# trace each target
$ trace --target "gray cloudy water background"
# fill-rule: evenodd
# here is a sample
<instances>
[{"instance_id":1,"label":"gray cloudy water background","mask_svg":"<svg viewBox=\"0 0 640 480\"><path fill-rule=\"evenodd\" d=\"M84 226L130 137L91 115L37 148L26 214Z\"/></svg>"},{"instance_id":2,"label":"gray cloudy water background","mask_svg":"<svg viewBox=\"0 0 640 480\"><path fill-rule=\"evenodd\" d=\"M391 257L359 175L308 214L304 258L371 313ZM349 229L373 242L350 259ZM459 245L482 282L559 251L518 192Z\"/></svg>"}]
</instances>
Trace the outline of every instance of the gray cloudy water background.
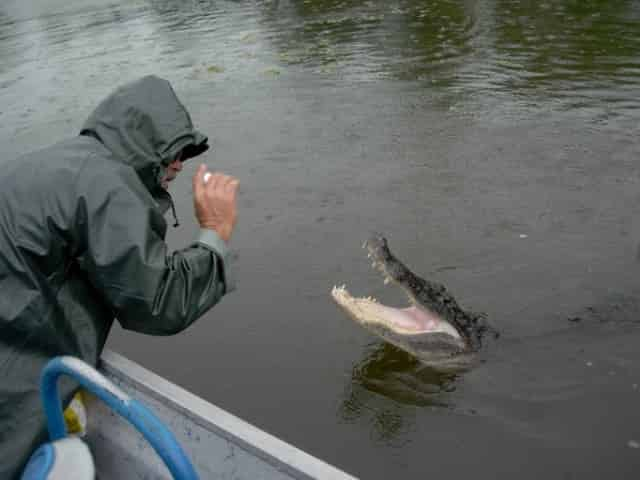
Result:
<instances>
[{"instance_id":1,"label":"gray cloudy water background","mask_svg":"<svg viewBox=\"0 0 640 480\"><path fill-rule=\"evenodd\" d=\"M239 222L232 242L238 288L182 335L164 338L148 337L114 328L108 346L259 427L363 479L414 478L636 478L640 466L640 1L433 0L429 1L276 1L250 2L141 0L132 2L5 0L0 5L0 162L75 134L92 108L118 84L152 73L169 79L200 129L209 134L213 149L202 158L210 167L240 177ZM329 298L332 285L346 283L354 295L371 295L399 307L407 302L400 290L384 285L360 247L371 230L386 234L392 250L417 273L446 284L464 306L486 312L503 337L489 346L483 365L454 379L436 375L349 321ZM189 162L171 188L182 224L167 237L171 248L184 247L197 232L192 213L191 178L197 164Z\"/></svg>"}]
</instances>

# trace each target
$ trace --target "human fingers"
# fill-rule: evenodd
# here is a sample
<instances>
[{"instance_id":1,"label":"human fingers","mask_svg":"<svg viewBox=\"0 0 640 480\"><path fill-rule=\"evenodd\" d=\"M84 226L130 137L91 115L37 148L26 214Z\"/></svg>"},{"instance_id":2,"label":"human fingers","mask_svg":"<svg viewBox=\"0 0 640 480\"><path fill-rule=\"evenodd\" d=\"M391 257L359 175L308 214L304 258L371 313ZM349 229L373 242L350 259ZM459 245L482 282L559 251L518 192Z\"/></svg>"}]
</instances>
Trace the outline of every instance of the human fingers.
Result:
<instances>
[{"instance_id":1,"label":"human fingers","mask_svg":"<svg viewBox=\"0 0 640 480\"><path fill-rule=\"evenodd\" d=\"M219 187L221 191L225 191L229 183L233 178L234 177L221 173L220 174Z\"/></svg>"},{"instance_id":2,"label":"human fingers","mask_svg":"<svg viewBox=\"0 0 640 480\"><path fill-rule=\"evenodd\" d=\"M201 164L198 168L192 179L193 185L193 190L194 196L199 197L204 193L205 184L204 180L204 176L207 169L206 164Z\"/></svg>"},{"instance_id":3,"label":"human fingers","mask_svg":"<svg viewBox=\"0 0 640 480\"><path fill-rule=\"evenodd\" d=\"M226 183L225 188L225 193L230 196L235 197L239 187L239 181L238 179L234 177L230 177L228 182Z\"/></svg>"},{"instance_id":4,"label":"human fingers","mask_svg":"<svg viewBox=\"0 0 640 480\"><path fill-rule=\"evenodd\" d=\"M222 174L219 172L212 172L207 183L207 187L210 193L219 190L222 179Z\"/></svg>"},{"instance_id":5,"label":"human fingers","mask_svg":"<svg viewBox=\"0 0 640 480\"><path fill-rule=\"evenodd\" d=\"M234 177L224 174L220 172L215 172L214 174L215 178L215 182L213 188L220 193L225 193L229 190L228 187L229 183L234 180Z\"/></svg>"}]
</instances>

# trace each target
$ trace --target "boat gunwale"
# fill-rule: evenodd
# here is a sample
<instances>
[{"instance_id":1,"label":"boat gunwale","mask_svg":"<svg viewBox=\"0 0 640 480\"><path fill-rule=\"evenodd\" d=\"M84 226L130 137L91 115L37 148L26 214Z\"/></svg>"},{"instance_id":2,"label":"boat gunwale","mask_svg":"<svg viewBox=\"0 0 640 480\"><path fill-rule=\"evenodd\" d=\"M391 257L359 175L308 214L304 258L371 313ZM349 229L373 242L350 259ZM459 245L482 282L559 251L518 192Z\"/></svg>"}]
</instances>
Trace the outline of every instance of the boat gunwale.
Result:
<instances>
[{"instance_id":1,"label":"boat gunwale","mask_svg":"<svg viewBox=\"0 0 640 480\"><path fill-rule=\"evenodd\" d=\"M355 480L356 478L262 430L184 389L178 385L150 371L138 364L111 350L104 350L98 368L108 375L131 386L171 409L173 409L197 425L218 435L294 478L306 479L327 478L345 480Z\"/></svg>"}]
</instances>

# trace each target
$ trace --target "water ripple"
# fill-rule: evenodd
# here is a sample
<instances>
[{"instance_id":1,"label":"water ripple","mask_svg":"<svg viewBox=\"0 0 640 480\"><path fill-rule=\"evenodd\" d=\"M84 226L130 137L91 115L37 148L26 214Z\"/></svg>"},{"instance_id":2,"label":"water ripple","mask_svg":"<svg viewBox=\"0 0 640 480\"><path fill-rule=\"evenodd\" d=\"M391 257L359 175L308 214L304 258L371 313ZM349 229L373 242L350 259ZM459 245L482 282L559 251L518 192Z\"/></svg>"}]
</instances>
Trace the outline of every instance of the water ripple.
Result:
<instances>
[{"instance_id":1,"label":"water ripple","mask_svg":"<svg viewBox=\"0 0 640 480\"><path fill-rule=\"evenodd\" d=\"M218 82L256 82L285 73L314 75L332 82L415 82L446 106L477 114L516 111L525 103L527 108L599 110L609 118L634 116L640 105L640 13L636 2L527 2L520 0L435 0L428 3L402 0L381 3L354 0L299 2L262 1L241 3L233 2L152 0L129 3L58 3L52 7L42 0L0 5L0 95L6 116L15 110L17 123L29 121L22 113L32 107L42 115L60 113L40 108L38 99L53 97L60 90L85 93L74 100L81 105L92 89L103 92L104 87L142 74L181 71L185 80L209 82L215 74Z\"/></svg>"}]
</instances>

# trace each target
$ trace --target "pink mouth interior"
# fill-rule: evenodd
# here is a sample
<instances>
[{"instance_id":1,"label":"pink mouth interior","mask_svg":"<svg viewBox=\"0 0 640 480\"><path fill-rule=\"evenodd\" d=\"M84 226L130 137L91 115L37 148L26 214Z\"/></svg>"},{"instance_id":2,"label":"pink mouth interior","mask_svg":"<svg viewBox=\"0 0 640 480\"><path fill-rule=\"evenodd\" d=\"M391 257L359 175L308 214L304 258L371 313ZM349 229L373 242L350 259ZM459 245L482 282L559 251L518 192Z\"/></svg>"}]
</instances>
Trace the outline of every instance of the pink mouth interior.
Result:
<instances>
[{"instance_id":1,"label":"pink mouth interior","mask_svg":"<svg viewBox=\"0 0 640 480\"><path fill-rule=\"evenodd\" d=\"M421 308L414 306L401 309L381 305L377 305L383 312L387 320L394 325L401 329L416 332L427 332L435 329L441 321L436 315Z\"/></svg>"}]
</instances>

